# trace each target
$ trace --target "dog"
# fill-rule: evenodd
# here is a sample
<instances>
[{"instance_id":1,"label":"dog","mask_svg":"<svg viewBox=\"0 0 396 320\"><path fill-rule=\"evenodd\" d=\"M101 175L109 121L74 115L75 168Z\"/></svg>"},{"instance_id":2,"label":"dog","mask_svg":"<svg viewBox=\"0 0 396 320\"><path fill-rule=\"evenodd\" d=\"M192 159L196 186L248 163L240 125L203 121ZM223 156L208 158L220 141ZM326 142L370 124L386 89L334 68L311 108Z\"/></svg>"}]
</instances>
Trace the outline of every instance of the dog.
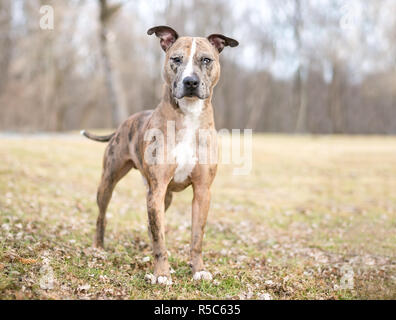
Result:
<instances>
[{"instance_id":1,"label":"dog","mask_svg":"<svg viewBox=\"0 0 396 320\"><path fill-rule=\"evenodd\" d=\"M165 222L164 215L172 200L172 193L181 191L191 185L193 189L191 246L190 251L193 280L212 280L212 275L204 267L202 255L202 244L210 201L210 188L217 172L217 161L202 164L198 159L196 147L199 130L215 131L212 102L213 90L220 77L220 68L219 55L225 47L236 47L239 43L235 40L220 34L213 34L207 37L180 37L176 31L167 26L156 26L147 31L148 35L155 34L160 40L160 45L166 55L163 70L164 85L162 99L156 109L143 111L131 116L113 133L107 136L98 136L82 130L83 135L92 140L109 143L104 153L102 177L97 194L97 202L99 210L94 246L98 248L104 248L105 217L106 210L117 182L133 168L139 170L147 186L147 206L149 226L149 233L152 243L154 262L154 273L145 276L152 284L171 285L170 267L165 242ZM199 141L198 145L208 152L218 149L215 139L209 143ZM175 143L171 143L169 137L169 123L173 124L176 135Z\"/></svg>"}]
</instances>

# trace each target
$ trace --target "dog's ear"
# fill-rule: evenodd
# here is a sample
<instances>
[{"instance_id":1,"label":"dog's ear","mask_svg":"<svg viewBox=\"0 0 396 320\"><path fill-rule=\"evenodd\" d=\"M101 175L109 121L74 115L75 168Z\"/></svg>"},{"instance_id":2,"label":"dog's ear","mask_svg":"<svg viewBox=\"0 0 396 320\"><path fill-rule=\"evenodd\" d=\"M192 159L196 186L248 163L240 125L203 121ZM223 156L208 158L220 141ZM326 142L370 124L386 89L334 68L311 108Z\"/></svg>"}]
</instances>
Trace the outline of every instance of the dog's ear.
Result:
<instances>
[{"instance_id":1,"label":"dog's ear","mask_svg":"<svg viewBox=\"0 0 396 320\"><path fill-rule=\"evenodd\" d=\"M177 39L179 37L176 31L171 28L167 26L157 26L149 29L147 32L148 35L152 35L154 33L159 39L160 37L160 44L162 48L165 52L170 48Z\"/></svg>"},{"instance_id":2,"label":"dog's ear","mask_svg":"<svg viewBox=\"0 0 396 320\"><path fill-rule=\"evenodd\" d=\"M207 37L207 38L212 45L217 49L219 53L223 50L225 46L235 47L239 45L238 41L220 34L213 34Z\"/></svg>"}]
</instances>

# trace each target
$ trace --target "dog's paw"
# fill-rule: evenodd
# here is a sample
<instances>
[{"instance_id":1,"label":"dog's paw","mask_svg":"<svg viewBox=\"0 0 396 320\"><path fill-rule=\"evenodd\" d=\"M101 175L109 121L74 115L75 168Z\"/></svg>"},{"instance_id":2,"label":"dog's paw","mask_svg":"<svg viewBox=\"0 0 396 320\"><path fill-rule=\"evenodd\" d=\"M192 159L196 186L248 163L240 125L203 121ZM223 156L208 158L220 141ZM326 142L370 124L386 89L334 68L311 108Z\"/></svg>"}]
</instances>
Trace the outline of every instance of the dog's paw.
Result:
<instances>
[{"instance_id":1,"label":"dog's paw","mask_svg":"<svg viewBox=\"0 0 396 320\"><path fill-rule=\"evenodd\" d=\"M103 244L97 243L95 242L92 246L93 249L95 250L104 251L105 249Z\"/></svg>"},{"instance_id":2,"label":"dog's paw","mask_svg":"<svg viewBox=\"0 0 396 320\"><path fill-rule=\"evenodd\" d=\"M200 272L196 272L193 276L193 280L197 281L202 280L204 280L211 281L213 278L211 273L206 271L198 271Z\"/></svg>"},{"instance_id":3,"label":"dog's paw","mask_svg":"<svg viewBox=\"0 0 396 320\"><path fill-rule=\"evenodd\" d=\"M163 285L172 285L172 279L170 277L164 276L161 276L157 277L157 283Z\"/></svg>"},{"instance_id":4,"label":"dog's paw","mask_svg":"<svg viewBox=\"0 0 396 320\"><path fill-rule=\"evenodd\" d=\"M156 277L155 275L151 274L146 274L144 278L146 282L150 283L153 285L157 284L164 285L172 285L172 280L171 278L166 276L162 276Z\"/></svg>"},{"instance_id":5,"label":"dog's paw","mask_svg":"<svg viewBox=\"0 0 396 320\"><path fill-rule=\"evenodd\" d=\"M153 274L146 274L144 278L145 281L152 284L156 284L157 279L156 278Z\"/></svg>"}]
</instances>

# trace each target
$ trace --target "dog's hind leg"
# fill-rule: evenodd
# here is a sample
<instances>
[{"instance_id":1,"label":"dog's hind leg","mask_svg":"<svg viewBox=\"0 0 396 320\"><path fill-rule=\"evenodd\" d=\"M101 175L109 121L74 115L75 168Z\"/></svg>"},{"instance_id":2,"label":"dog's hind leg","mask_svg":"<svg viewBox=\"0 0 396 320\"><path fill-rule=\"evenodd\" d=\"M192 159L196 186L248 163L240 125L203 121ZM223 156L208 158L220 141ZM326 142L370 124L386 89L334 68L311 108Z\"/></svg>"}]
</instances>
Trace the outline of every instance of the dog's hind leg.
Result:
<instances>
[{"instance_id":1,"label":"dog's hind leg","mask_svg":"<svg viewBox=\"0 0 396 320\"><path fill-rule=\"evenodd\" d=\"M130 160L125 160L115 157L111 153L111 146L106 151L103 163L103 171L100 184L97 193L97 203L99 210L99 214L97 219L96 232L94 243L94 246L98 248L104 248L104 235L106 223L106 219L105 217L107 208L112 196L113 191L118 181L126 175L130 170L133 166L133 162Z\"/></svg>"},{"instance_id":2,"label":"dog's hind leg","mask_svg":"<svg viewBox=\"0 0 396 320\"><path fill-rule=\"evenodd\" d=\"M98 248L104 248L104 235L106 223L106 219L105 217L107 208L112 196L113 191L118 181L128 173L133 166L131 161L124 164L119 170L115 172L110 168L105 168L102 175L101 182L98 189L97 194L97 203L99 210L99 214L97 220L95 241L94 246Z\"/></svg>"}]
</instances>

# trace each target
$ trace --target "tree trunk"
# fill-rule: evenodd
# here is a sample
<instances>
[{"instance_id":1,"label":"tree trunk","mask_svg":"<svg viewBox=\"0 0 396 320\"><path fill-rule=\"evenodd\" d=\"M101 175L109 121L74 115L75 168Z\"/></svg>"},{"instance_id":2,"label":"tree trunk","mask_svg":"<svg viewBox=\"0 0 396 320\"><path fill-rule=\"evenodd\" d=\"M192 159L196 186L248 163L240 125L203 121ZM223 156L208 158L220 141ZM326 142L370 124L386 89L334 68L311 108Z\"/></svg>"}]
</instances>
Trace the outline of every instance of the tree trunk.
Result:
<instances>
[{"instance_id":1,"label":"tree trunk","mask_svg":"<svg viewBox=\"0 0 396 320\"><path fill-rule=\"evenodd\" d=\"M118 127L120 123L126 119L128 115L121 83L120 79L116 75L112 65L108 44L108 29L107 27L109 20L113 14L117 12L121 5L117 5L109 6L106 0L99 0L100 4L100 49L103 66L106 85L112 117L112 127Z\"/></svg>"},{"instance_id":2,"label":"tree trunk","mask_svg":"<svg viewBox=\"0 0 396 320\"><path fill-rule=\"evenodd\" d=\"M329 103L328 105L330 117L331 119L332 133L337 134L343 133L344 121L344 117L341 98L342 92L341 74L337 62L333 62L332 67L332 79L330 85L328 99Z\"/></svg>"},{"instance_id":3,"label":"tree trunk","mask_svg":"<svg viewBox=\"0 0 396 320\"><path fill-rule=\"evenodd\" d=\"M302 133L307 131L307 107L303 79L302 73L303 69L302 58L302 42L301 37L302 25L302 21L301 0L295 0L294 15L293 24L295 43L296 43L298 59L298 67L295 76L293 94L293 103L297 111L297 115L295 127L295 132Z\"/></svg>"},{"instance_id":4,"label":"tree trunk","mask_svg":"<svg viewBox=\"0 0 396 320\"><path fill-rule=\"evenodd\" d=\"M307 112L306 93L303 82L301 74L301 66L297 72L297 75L295 83L295 87L294 100L298 111L295 132L299 133L303 133L307 131Z\"/></svg>"},{"instance_id":5,"label":"tree trunk","mask_svg":"<svg viewBox=\"0 0 396 320\"><path fill-rule=\"evenodd\" d=\"M12 46L11 35L11 1L0 1L0 29L2 32L3 37L0 37L0 53L1 51L0 58L0 93L1 93L6 84L9 68L11 57Z\"/></svg>"},{"instance_id":6,"label":"tree trunk","mask_svg":"<svg viewBox=\"0 0 396 320\"><path fill-rule=\"evenodd\" d=\"M268 89L270 85L270 82L267 76L268 75L264 75L259 77L259 87L254 89L255 95L248 105L251 105L248 118L246 127L255 130L259 130L259 125L266 108L268 104Z\"/></svg>"}]
</instances>

